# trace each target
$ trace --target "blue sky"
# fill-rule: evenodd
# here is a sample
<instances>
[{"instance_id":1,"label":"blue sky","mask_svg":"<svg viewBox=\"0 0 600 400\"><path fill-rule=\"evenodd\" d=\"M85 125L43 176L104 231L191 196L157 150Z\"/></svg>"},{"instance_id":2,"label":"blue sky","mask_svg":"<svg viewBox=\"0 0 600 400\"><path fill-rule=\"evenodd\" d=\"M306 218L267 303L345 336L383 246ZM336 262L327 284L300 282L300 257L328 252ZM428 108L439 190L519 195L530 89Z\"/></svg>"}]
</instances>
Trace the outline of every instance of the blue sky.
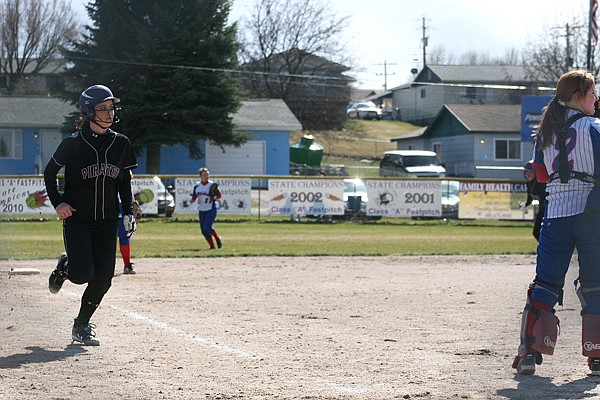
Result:
<instances>
[{"instance_id":1,"label":"blue sky","mask_svg":"<svg viewBox=\"0 0 600 400\"><path fill-rule=\"evenodd\" d=\"M381 89L384 83L383 62L387 63L387 84L389 88L408 82L413 77L409 70L422 67L422 25L424 17L429 41L428 51L440 46L449 54L461 55L469 51L474 51L492 56L501 56L511 49L522 49L529 40L535 40L548 28L564 29L564 25L575 17L588 13L589 0L507 0L494 2L478 0L381 0L376 1L354 0L326 0L332 10L340 16L349 16L349 27L345 39L360 71L352 75L359 80L359 87ZM232 21L249 15L253 5L258 0L234 0L231 15ZM71 0L74 11L83 18L87 18L83 4L87 2L83 0Z\"/></svg>"}]
</instances>

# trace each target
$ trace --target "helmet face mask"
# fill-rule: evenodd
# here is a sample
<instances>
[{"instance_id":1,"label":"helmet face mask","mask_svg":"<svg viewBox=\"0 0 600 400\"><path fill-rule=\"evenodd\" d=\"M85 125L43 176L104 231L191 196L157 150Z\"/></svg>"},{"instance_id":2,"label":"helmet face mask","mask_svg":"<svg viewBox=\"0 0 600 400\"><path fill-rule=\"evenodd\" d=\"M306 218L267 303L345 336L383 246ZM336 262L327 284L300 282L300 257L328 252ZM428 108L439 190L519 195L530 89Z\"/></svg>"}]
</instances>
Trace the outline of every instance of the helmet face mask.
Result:
<instances>
[{"instance_id":1,"label":"helmet face mask","mask_svg":"<svg viewBox=\"0 0 600 400\"><path fill-rule=\"evenodd\" d=\"M115 112L115 116L112 122L115 123L119 121L121 108L117 105L120 101L120 99L114 96L112 92L108 87L101 85L94 85L86 89L81 93L79 102L80 112L84 121L94 121L96 118L95 106L108 100L112 100Z\"/></svg>"}]
</instances>

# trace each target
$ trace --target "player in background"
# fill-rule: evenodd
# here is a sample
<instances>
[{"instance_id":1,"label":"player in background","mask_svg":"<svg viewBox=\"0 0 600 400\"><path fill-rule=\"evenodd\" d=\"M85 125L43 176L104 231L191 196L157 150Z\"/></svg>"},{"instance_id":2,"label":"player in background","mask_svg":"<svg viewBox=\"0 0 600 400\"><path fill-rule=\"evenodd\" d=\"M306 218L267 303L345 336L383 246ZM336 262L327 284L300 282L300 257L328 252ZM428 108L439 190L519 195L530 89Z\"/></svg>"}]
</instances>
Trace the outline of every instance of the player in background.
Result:
<instances>
[{"instance_id":1,"label":"player in background","mask_svg":"<svg viewBox=\"0 0 600 400\"><path fill-rule=\"evenodd\" d=\"M119 219L118 238L120 252L123 263L123 274L129 275L136 274L136 272L131 261L131 246L130 244L133 234L129 234L124 225L125 217L122 204L120 204L121 215ZM141 209L137 201L133 199L134 216L137 222L141 217Z\"/></svg>"},{"instance_id":2,"label":"player in background","mask_svg":"<svg viewBox=\"0 0 600 400\"><path fill-rule=\"evenodd\" d=\"M536 275L527 292L526 303L522 318L519 349L512 365L521 374L533 374L537 365L542 364L542 354L552 355L556 344L559 323L553 307L557 304L562 305L565 278L575 247L578 252L579 276L575 283L582 308L582 353L587 359L591 374L600 376L600 262L600 147L600 121L593 116L598 98L595 89L595 78L591 73L581 70L566 72L559 79L555 95L544 112L536 136L533 167L540 182L546 182L546 208L537 250Z\"/></svg>"},{"instance_id":3,"label":"player in background","mask_svg":"<svg viewBox=\"0 0 600 400\"><path fill-rule=\"evenodd\" d=\"M217 215L217 209L215 200L221 198L221 194L216 183L209 180L210 173L207 168L200 168L198 172L201 178L200 182L196 183L190 194L192 203L197 201L200 227L202 234L208 243L211 250L215 248L215 241L218 248L222 248L222 241L213 226L215 220Z\"/></svg>"},{"instance_id":4,"label":"player in background","mask_svg":"<svg viewBox=\"0 0 600 400\"><path fill-rule=\"evenodd\" d=\"M60 255L55 269L49 277L49 291L57 294L66 279L75 284L87 284L82 296L79 311L72 328L73 341L95 346L100 344L90 320L111 285L115 267L120 197L124 208L124 226L130 236L135 230L135 220L133 213L131 178L130 170L138 166L128 137L109 129L113 123L118 122L118 100L107 86L94 85L81 92L79 103L81 117L77 122L77 131L61 142L45 168L44 177L47 193L57 215L63 222L63 238L66 252ZM64 193L58 192L57 173L64 167Z\"/></svg>"},{"instance_id":5,"label":"player in background","mask_svg":"<svg viewBox=\"0 0 600 400\"><path fill-rule=\"evenodd\" d=\"M520 204L520 209L524 210L528 206L532 204L533 200L538 200L539 204L537 213L534 220L533 235L539 243L539 239L542 221L544 215L545 209L546 187L546 183L540 182L537 179L535 171L533 167L533 159L524 165L524 176L527 182L528 193L526 201Z\"/></svg>"}]
</instances>

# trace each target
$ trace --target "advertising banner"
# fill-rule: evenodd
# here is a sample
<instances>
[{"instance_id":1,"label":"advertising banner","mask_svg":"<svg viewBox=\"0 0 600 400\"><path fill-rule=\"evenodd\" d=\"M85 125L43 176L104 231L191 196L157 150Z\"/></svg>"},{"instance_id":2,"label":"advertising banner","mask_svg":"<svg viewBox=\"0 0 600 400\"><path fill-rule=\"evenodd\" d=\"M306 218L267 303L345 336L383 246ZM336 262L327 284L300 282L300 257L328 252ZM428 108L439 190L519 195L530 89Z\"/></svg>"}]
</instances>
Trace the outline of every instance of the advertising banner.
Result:
<instances>
[{"instance_id":1,"label":"advertising banner","mask_svg":"<svg viewBox=\"0 0 600 400\"><path fill-rule=\"evenodd\" d=\"M44 180L43 178L2 178L0 181L0 214L55 214L55 211L47 195Z\"/></svg>"},{"instance_id":2,"label":"advertising banner","mask_svg":"<svg viewBox=\"0 0 600 400\"><path fill-rule=\"evenodd\" d=\"M344 215L344 185L343 180L320 179L304 180L270 179L268 185L269 211L269 215Z\"/></svg>"},{"instance_id":3,"label":"advertising banner","mask_svg":"<svg viewBox=\"0 0 600 400\"><path fill-rule=\"evenodd\" d=\"M158 214L158 183L152 178L133 178L131 184L135 200L137 200L141 207L143 214L153 215Z\"/></svg>"},{"instance_id":4,"label":"advertising banner","mask_svg":"<svg viewBox=\"0 0 600 400\"><path fill-rule=\"evenodd\" d=\"M251 214L251 178L215 178L210 180L219 185L219 189L222 195L221 199L215 200L219 214ZM194 186L200 180L197 178L175 178L175 185L176 193L175 200L176 202L175 213L180 214L198 214L197 204L191 203L191 198L190 194Z\"/></svg>"},{"instance_id":5,"label":"advertising banner","mask_svg":"<svg viewBox=\"0 0 600 400\"><path fill-rule=\"evenodd\" d=\"M473 182L461 182L459 192L460 203L459 212L459 218L474 219L496 219L519 220L531 220L535 217L533 207L520 208L520 203L525 202L527 198L527 187L526 183L495 183Z\"/></svg>"},{"instance_id":6,"label":"advertising banner","mask_svg":"<svg viewBox=\"0 0 600 400\"><path fill-rule=\"evenodd\" d=\"M411 180L403 180L399 181L389 180L366 180L368 201L367 204L367 216L375 216L405 218L418 217L441 217L442 213L441 198L441 181Z\"/></svg>"}]
</instances>

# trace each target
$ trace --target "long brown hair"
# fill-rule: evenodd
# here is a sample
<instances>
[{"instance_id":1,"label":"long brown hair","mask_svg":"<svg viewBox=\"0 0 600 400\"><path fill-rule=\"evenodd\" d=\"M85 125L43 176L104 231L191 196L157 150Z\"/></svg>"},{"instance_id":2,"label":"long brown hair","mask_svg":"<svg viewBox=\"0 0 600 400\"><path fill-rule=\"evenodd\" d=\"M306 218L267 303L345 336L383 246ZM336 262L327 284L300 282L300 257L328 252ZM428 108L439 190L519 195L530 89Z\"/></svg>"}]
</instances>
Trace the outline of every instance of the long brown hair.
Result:
<instances>
[{"instance_id":1,"label":"long brown hair","mask_svg":"<svg viewBox=\"0 0 600 400\"><path fill-rule=\"evenodd\" d=\"M557 84L555 95L546 108L542 115L541 122L535 135L540 150L553 144L553 135L556 134L559 139L564 140L562 129L565 123L568 108L565 104L570 101L575 94L579 92L581 95L585 95L591 87L595 86L595 78L591 73L585 70L574 70L566 73L561 76Z\"/></svg>"}]
</instances>

